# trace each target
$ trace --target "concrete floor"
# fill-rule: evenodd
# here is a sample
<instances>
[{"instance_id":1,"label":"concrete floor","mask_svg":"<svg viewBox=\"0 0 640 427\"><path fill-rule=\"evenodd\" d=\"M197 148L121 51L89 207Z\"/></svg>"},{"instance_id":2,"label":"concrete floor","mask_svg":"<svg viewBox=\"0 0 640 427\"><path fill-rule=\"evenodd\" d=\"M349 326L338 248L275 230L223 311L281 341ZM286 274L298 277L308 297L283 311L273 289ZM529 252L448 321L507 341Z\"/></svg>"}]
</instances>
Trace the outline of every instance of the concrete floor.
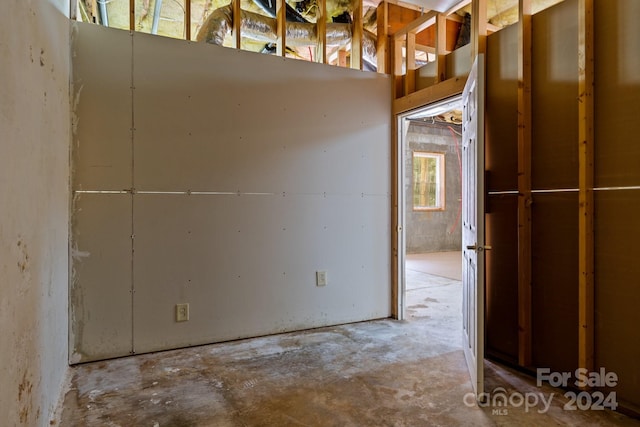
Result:
<instances>
[{"instance_id":1,"label":"concrete floor","mask_svg":"<svg viewBox=\"0 0 640 427\"><path fill-rule=\"evenodd\" d=\"M499 408L467 406L463 398L472 391L461 347L460 282L407 268L407 321L381 320L245 340L86 364L72 368L72 385L66 396L60 426L443 426L536 426L541 425L640 426L640 422L609 411L564 411L563 406L567 401L559 390L535 387L535 380L490 362L486 363L486 391L502 387L510 397L518 392L542 394L547 401L554 392L548 411L542 403L527 409L515 400L513 405Z\"/></svg>"}]
</instances>

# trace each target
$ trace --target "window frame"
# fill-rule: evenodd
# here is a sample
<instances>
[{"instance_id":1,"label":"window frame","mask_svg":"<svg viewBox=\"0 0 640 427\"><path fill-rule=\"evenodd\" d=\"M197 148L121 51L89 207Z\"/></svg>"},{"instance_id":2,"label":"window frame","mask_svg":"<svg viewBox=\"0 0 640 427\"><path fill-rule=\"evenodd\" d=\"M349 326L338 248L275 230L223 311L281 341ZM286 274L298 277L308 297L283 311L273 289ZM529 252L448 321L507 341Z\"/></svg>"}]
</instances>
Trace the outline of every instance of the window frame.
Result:
<instances>
[{"instance_id":1,"label":"window frame","mask_svg":"<svg viewBox=\"0 0 640 427\"><path fill-rule=\"evenodd\" d=\"M446 183L445 179L446 159L446 153L442 152L438 152L421 150L412 150L411 177L411 190L412 210L418 212L425 212L442 211L446 210ZM437 171L436 170L437 178L436 198L437 200L436 206L416 206L414 189L416 185L415 166L416 158L431 158L436 159Z\"/></svg>"}]
</instances>

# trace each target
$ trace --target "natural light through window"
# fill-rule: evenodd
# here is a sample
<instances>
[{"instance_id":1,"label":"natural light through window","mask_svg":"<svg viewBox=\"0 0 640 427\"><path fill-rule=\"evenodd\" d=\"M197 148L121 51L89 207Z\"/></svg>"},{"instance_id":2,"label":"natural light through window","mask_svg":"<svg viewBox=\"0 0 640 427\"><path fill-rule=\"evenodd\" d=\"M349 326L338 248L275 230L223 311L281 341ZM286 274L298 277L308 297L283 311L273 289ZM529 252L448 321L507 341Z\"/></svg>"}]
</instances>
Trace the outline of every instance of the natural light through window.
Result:
<instances>
[{"instance_id":1,"label":"natural light through window","mask_svg":"<svg viewBox=\"0 0 640 427\"><path fill-rule=\"evenodd\" d=\"M413 206L414 210L442 210L445 206L445 199L444 182L445 172L444 153L417 152L417 151L413 153Z\"/></svg>"}]
</instances>

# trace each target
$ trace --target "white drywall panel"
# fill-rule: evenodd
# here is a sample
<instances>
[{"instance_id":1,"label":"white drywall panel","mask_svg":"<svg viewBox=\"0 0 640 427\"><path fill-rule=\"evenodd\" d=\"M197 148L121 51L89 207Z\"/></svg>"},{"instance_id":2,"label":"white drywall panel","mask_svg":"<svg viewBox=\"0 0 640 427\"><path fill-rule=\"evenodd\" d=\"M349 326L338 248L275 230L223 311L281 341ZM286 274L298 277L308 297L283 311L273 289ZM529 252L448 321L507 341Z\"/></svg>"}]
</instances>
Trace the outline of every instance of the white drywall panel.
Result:
<instances>
[{"instance_id":1,"label":"white drywall panel","mask_svg":"<svg viewBox=\"0 0 640 427\"><path fill-rule=\"evenodd\" d=\"M389 257L386 249L390 244L387 230L379 225L388 220L388 197L366 197L300 195L287 196L137 195L135 202L135 270L136 286L134 316L136 353L163 349L389 316ZM190 321L182 323L175 322L176 303L190 303ZM317 287L315 273L319 270L328 271L329 285Z\"/></svg>"},{"instance_id":2,"label":"white drywall panel","mask_svg":"<svg viewBox=\"0 0 640 427\"><path fill-rule=\"evenodd\" d=\"M132 139L131 134L132 114L131 91L132 61L132 38L129 32L111 29L91 24L74 22L72 44L73 78L73 125L74 129L73 144L73 190L119 190L131 188L132 184L131 162L132 158Z\"/></svg>"},{"instance_id":3,"label":"white drywall panel","mask_svg":"<svg viewBox=\"0 0 640 427\"><path fill-rule=\"evenodd\" d=\"M70 362L75 363L130 354L132 346L132 299L131 295L132 281L132 259L131 226L132 196L128 194L81 194L74 197L73 205L72 242L71 254L72 258L72 274L70 291L71 313Z\"/></svg>"},{"instance_id":4,"label":"white drywall panel","mask_svg":"<svg viewBox=\"0 0 640 427\"><path fill-rule=\"evenodd\" d=\"M390 80L381 75L238 51L210 45L184 42L135 33L134 77L135 127L135 185L137 190L170 191L198 190L202 191L281 192L364 192L389 191L384 186L387 176L371 177L351 173L379 160L379 135L390 132L386 91ZM357 157L343 155L344 151L357 152Z\"/></svg>"},{"instance_id":5,"label":"white drywall panel","mask_svg":"<svg viewBox=\"0 0 640 427\"><path fill-rule=\"evenodd\" d=\"M76 37L90 36L91 42L75 43L76 55L90 62L99 54L92 46L110 43L114 61L128 56L133 45L133 85L126 80L125 66L103 82L116 93L128 87L133 124L133 159L129 158L125 141L132 124L121 118L111 124L120 128L107 138L97 137L87 155L74 158L84 163L87 178L80 181L81 189L101 191L128 188L123 177L114 188L112 177L92 165L111 165L114 171L129 160L130 169L122 174L133 179L134 194L81 194L79 203L92 202L77 213L83 224L74 223L74 236L82 237L87 229L93 233L77 248L81 253L97 251L106 239L110 259L82 258L73 280L79 295L108 293L121 317L129 317L132 301L125 296L126 273L110 264L123 265L131 254L131 220L134 235L133 278L133 340L135 353L390 316L390 178L391 94L388 76L135 33L130 40L117 31L81 25ZM90 334L76 318L73 323L84 328L84 335L76 344L81 361L89 359L85 350L100 350L89 355L91 359L130 354L123 341L132 337L124 333L115 346L98 348L97 336L128 327L123 318L117 327L105 316ZM94 107L81 91L76 110L79 122L99 123L98 116L121 113L123 95L105 97ZM175 323L175 303L190 303L191 321ZM330 284L322 289L315 286L315 271L327 270ZM124 199L133 200L128 219L122 217ZM89 71L85 82L94 81L94 72L102 77L102 70ZM107 147L117 139L116 155ZM89 305L72 299L77 307ZM110 282L118 282L111 294ZM77 142L82 151L84 137Z\"/></svg>"},{"instance_id":6,"label":"white drywall panel","mask_svg":"<svg viewBox=\"0 0 640 427\"><path fill-rule=\"evenodd\" d=\"M68 271L69 193L69 145L70 137L69 92L69 22L67 16L68 0L32 0L28 1L3 1L0 7L0 107L0 258L0 424L8 426L46 426L52 421L67 371Z\"/></svg>"}]
</instances>

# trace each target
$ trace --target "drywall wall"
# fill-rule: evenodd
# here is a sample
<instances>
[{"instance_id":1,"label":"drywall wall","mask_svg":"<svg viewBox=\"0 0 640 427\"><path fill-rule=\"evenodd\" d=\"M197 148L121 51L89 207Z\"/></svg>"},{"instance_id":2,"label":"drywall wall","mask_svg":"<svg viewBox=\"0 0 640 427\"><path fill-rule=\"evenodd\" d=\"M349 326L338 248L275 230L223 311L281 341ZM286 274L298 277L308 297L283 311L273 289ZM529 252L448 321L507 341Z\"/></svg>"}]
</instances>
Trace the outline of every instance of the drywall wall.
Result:
<instances>
[{"instance_id":1,"label":"drywall wall","mask_svg":"<svg viewBox=\"0 0 640 427\"><path fill-rule=\"evenodd\" d=\"M578 218L577 185L578 172L577 157L578 69L577 46L578 36L577 1L568 0L532 16L532 187L535 192L532 197L532 329L533 365L566 372L577 368L577 269ZM494 249L487 254L487 348L489 353L511 362L518 361L517 222L517 92L518 23L488 37L487 54L487 150L486 161L488 189L487 242Z\"/></svg>"},{"instance_id":2,"label":"drywall wall","mask_svg":"<svg viewBox=\"0 0 640 427\"><path fill-rule=\"evenodd\" d=\"M70 139L69 94L69 41L68 0L3 1L0 18L0 155L0 285L0 410L3 425L48 426L59 398L67 369L68 222L69 204L69 143Z\"/></svg>"},{"instance_id":3,"label":"drywall wall","mask_svg":"<svg viewBox=\"0 0 640 427\"><path fill-rule=\"evenodd\" d=\"M533 195L531 230L532 238L532 315L533 365L564 372L573 371L578 367L578 273L578 194L575 190L578 185L578 104L576 100L578 89L578 1L566 0L534 15L532 21L532 189L540 192ZM568 189L572 191L559 194L553 191Z\"/></svg>"},{"instance_id":4,"label":"drywall wall","mask_svg":"<svg viewBox=\"0 0 640 427\"><path fill-rule=\"evenodd\" d=\"M638 190L640 183L637 107L640 91L639 31L635 23L640 15L640 4L632 0L601 1L595 1L595 269L595 367L618 374L618 384L613 388L622 407L640 412L640 333L637 326L640 322L640 289L637 285L640 269L634 258L634 246L640 237ZM578 1L566 1L533 16L532 101L533 136L532 145L532 179L534 190L532 209L532 248L533 366L549 368L554 371L573 371L578 365L578 194L576 188L578 184ZM487 243L494 248L487 255L487 352L512 362L517 362L517 196L513 192L517 190L517 24L489 36L487 47L487 167L488 183Z\"/></svg>"},{"instance_id":5,"label":"drywall wall","mask_svg":"<svg viewBox=\"0 0 640 427\"><path fill-rule=\"evenodd\" d=\"M518 350L517 273L517 194L512 193L517 190L517 64L517 26L511 26L491 35L487 38L486 69L485 154L486 179L485 186L487 192L485 224L485 242L493 248L486 252L486 346L485 350L487 354L513 363L517 362Z\"/></svg>"},{"instance_id":6,"label":"drywall wall","mask_svg":"<svg viewBox=\"0 0 640 427\"><path fill-rule=\"evenodd\" d=\"M453 124L422 124L418 122L411 122L406 137L407 147L405 172L406 228L406 253L420 253L444 251L459 251L461 247L461 194L462 190L461 177L461 159L459 150L461 150L461 126ZM412 186L413 178L413 169L412 164L414 151L422 151L434 153L441 153L445 155L445 205L443 210L427 211L414 210Z\"/></svg>"},{"instance_id":7,"label":"drywall wall","mask_svg":"<svg viewBox=\"0 0 640 427\"><path fill-rule=\"evenodd\" d=\"M635 255L637 243L640 239L640 224L637 219L640 206L640 170L638 166L640 158L638 108L640 97L640 30L637 24L640 13L640 3L635 0L600 0L595 2L595 55L596 59L595 70L595 155L596 187L602 189L595 194L595 253L596 365L617 373L620 381L614 389L621 403L640 412L640 318L640 288L639 284L640 266ZM622 188L605 190L614 187Z\"/></svg>"},{"instance_id":8,"label":"drywall wall","mask_svg":"<svg viewBox=\"0 0 640 427\"><path fill-rule=\"evenodd\" d=\"M73 46L77 128L74 140L73 272L71 362L76 362L390 316L390 154L391 118L390 79L386 76L213 46L103 28L88 24L76 24ZM175 322L175 304L190 303L190 321ZM316 286L316 271L327 271L329 284Z\"/></svg>"}]
</instances>

